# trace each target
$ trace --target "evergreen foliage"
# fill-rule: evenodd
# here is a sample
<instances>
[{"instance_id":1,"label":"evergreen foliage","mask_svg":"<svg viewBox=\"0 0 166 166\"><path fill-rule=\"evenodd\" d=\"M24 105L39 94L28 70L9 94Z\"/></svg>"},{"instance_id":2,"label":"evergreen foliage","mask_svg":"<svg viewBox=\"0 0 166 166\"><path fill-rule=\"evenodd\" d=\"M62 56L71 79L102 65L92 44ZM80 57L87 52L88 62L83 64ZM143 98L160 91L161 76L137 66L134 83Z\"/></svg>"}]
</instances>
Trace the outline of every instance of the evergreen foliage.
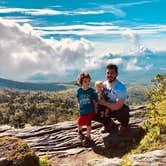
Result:
<instances>
[{"instance_id":1,"label":"evergreen foliage","mask_svg":"<svg viewBox=\"0 0 166 166\"><path fill-rule=\"evenodd\" d=\"M154 86L150 88L146 94L146 96L149 100L149 102L147 105L147 113L148 119L142 126L146 133L146 134L142 140L141 141L139 146L134 150L133 149L133 153L145 152L146 151L157 149L161 149L166 148L166 111L166 74L158 74L152 81L154 84Z\"/></svg>"},{"instance_id":2,"label":"evergreen foliage","mask_svg":"<svg viewBox=\"0 0 166 166\"><path fill-rule=\"evenodd\" d=\"M133 165L133 161L129 160L128 157L130 154L130 153L134 154L136 153L140 153L157 149L165 149L166 147L166 99L166 74L158 74L152 81L154 84L154 86L150 88L149 89L146 94L145 96L148 98L149 103L147 104L148 120L144 123L142 127L143 129L146 133L142 140L141 140L139 145L128 154L127 153L124 157L125 161L120 163L121 166L131 166Z\"/></svg>"},{"instance_id":3,"label":"evergreen foliage","mask_svg":"<svg viewBox=\"0 0 166 166\"><path fill-rule=\"evenodd\" d=\"M67 90L61 91L22 91L10 90L8 89L0 90L0 124L8 124L15 127L16 128L22 128L26 125L47 125L56 123L69 120L76 120L76 119L78 115L78 109L76 105L76 101L75 94L76 88L72 88ZM145 101L144 96L145 87L134 87L133 88L129 88L129 97L128 101L130 105L133 104L139 104Z\"/></svg>"},{"instance_id":4,"label":"evergreen foliage","mask_svg":"<svg viewBox=\"0 0 166 166\"><path fill-rule=\"evenodd\" d=\"M0 99L0 124L10 124L10 125L15 127L16 128L21 128L28 124L33 125L45 125L57 123L61 121L74 120L76 119L78 113L76 105L76 100L74 94L75 93L75 89L70 89L68 90L56 92L48 92L20 91L16 91L6 90L0 91L2 97Z\"/></svg>"}]
</instances>

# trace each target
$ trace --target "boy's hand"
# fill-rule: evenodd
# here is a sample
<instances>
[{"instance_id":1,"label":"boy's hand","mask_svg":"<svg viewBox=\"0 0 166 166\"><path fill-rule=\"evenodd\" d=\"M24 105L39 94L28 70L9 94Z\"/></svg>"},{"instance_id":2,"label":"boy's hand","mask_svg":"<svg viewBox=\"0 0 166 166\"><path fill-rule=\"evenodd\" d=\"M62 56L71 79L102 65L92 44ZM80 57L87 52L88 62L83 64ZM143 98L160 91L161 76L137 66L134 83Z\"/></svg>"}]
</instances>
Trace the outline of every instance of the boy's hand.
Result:
<instances>
[{"instance_id":1,"label":"boy's hand","mask_svg":"<svg viewBox=\"0 0 166 166\"><path fill-rule=\"evenodd\" d=\"M95 108L95 114L99 113L98 112L97 108L96 110Z\"/></svg>"},{"instance_id":2,"label":"boy's hand","mask_svg":"<svg viewBox=\"0 0 166 166\"><path fill-rule=\"evenodd\" d=\"M104 99L102 95L100 93L98 96L98 100L103 100Z\"/></svg>"}]
</instances>

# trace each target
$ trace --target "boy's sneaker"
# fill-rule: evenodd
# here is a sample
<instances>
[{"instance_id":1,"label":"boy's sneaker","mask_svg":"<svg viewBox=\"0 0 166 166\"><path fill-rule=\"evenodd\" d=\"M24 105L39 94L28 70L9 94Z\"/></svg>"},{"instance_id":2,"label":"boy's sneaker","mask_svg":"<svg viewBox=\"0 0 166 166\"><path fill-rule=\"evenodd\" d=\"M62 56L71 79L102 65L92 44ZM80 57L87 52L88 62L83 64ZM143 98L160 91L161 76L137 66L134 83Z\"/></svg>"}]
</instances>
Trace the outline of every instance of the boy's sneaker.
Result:
<instances>
[{"instance_id":1,"label":"boy's sneaker","mask_svg":"<svg viewBox=\"0 0 166 166\"><path fill-rule=\"evenodd\" d=\"M83 140L85 136L84 135L82 132L82 130L80 130L79 132L78 130L78 135L79 139Z\"/></svg>"},{"instance_id":2,"label":"boy's sneaker","mask_svg":"<svg viewBox=\"0 0 166 166\"><path fill-rule=\"evenodd\" d=\"M90 145L91 138L86 136L82 142L82 146L87 147Z\"/></svg>"}]
</instances>

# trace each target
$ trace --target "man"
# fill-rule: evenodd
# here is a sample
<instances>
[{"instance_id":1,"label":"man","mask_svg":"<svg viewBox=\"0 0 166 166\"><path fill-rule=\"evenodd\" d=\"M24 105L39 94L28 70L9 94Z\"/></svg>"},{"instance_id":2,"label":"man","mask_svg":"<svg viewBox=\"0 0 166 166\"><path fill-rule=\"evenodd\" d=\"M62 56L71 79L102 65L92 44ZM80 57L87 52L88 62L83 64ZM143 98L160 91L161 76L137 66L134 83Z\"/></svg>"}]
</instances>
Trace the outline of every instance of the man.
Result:
<instances>
[{"instance_id":1,"label":"man","mask_svg":"<svg viewBox=\"0 0 166 166\"><path fill-rule=\"evenodd\" d=\"M100 100L99 103L100 104L110 109L110 117L105 117L101 122L101 119L97 116L99 115L95 115L94 120L98 121L103 123L104 127L104 131L110 131L113 126L113 122L111 118L112 117L117 119L120 123L119 131L120 133L124 133L128 132L129 128L128 124L129 122L129 108L125 102L125 100L127 97L127 93L125 85L117 79L118 73L118 67L114 64L109 63L106 67L105 75L107 80L104 83L104 93L106 96L108 100L107 101L103 100Z\"/></svg>"}]
</instances>

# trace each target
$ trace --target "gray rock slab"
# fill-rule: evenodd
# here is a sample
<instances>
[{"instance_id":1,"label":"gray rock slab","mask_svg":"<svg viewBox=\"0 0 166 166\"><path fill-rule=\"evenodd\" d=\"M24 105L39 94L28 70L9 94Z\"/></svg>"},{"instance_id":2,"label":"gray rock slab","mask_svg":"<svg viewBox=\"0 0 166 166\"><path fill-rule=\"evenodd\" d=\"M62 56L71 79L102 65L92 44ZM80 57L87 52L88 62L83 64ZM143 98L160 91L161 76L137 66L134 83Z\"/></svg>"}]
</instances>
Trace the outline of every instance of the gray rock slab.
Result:
<instances>
[{"instance_id":1,"label":"gray rock slab","mask_svg":"<svg viewBox=\"0 0 166 166\"><path fill-rule=\"evenodd\" d=\"M162 149L164 150L157 150L149 152L143 153L144 154L131 155L129 158L129 159L134 161L133 166L137 166L141 164L143 165L150 166L166 166L166 149Z\"/></svg>"}]
</instances>

